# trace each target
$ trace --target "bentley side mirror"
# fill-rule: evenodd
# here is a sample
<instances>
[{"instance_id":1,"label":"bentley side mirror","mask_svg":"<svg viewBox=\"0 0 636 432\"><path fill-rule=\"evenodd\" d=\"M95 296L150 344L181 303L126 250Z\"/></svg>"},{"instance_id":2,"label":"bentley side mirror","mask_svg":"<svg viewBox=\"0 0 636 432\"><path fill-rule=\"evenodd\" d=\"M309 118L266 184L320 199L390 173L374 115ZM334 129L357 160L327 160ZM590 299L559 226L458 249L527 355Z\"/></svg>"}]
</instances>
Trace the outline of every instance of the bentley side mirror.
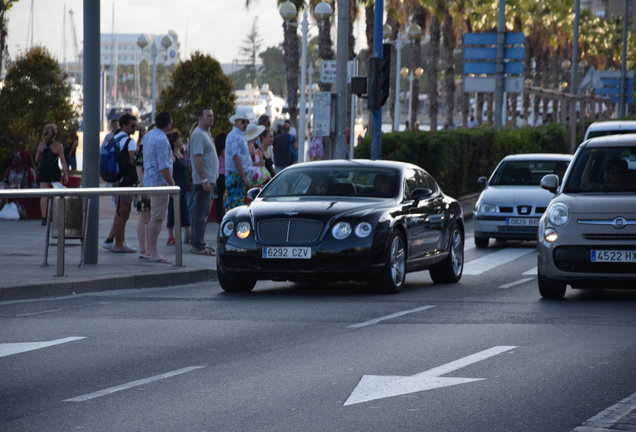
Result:
<instances>
[{"instance_id":1,"label":"bentley side mirror","mask_svg":"<svg viewBox=\"0 0 636 432\"><path fill-rule=\"evenodd\" d=\"M247 196L250 200L254 200L257 197L261 190L260 188L252 188L247 191Z\"/></svg>"},{"instance_id":2,"label":"bentley side mirror","mask_svg":"<svg viewBox=\"0 0 636 432\"><path fill-rule=\"evenodd\" d=\"M478 184L485 187L489 184L488 183L487 177L483 176L478 179Z\"/></svg>"},{"instance_id":3,"label":"bentley side mirror","mask_svg":"<svg viewBox=\"0 0 636 432\"><path fill-rule=\"evenodd\" d=\"M555 174L548 174L543 177L540 182L540 186L544 189L545 189L553 193L556 193L559 186L559 177Z\"/></svg>"},{"instance_id":4,"label":"bentley side mirror","mask_svg":"<svg viewBox=\"0 0 636 432\"><path fill-rule=\"evenodd\" d=\"M413 200L418 201L429 197L433 194L432 190L431 190L427 188L417 188L413 190L412 194L412 198Z\"/></svg>"}]
</instances>

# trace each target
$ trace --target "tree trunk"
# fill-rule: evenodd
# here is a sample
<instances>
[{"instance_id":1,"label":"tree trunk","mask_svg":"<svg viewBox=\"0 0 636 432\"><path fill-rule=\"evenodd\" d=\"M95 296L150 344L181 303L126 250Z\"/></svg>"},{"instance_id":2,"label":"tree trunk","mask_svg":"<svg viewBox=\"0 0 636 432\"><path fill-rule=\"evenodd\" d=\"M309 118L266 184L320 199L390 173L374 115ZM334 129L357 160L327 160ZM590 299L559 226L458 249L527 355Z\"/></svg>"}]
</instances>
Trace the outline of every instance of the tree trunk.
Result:
<instances>
[{"instance_id":1,"label":"tree trunk","mask_svg":"<svg viewBox=\"0 0 636 432\"><path fill-rule=\"evenodd\" d=\"M396 47L392 44L391 48L390 71L390 89L388 101L389 112L392 120L391 124L394 125L395 121L394 117L395 115L395 102L396 94L395 96L396 80L400 77L396 77L397 53ZM391 40L396 40L398 33L400 30L400 25L394 17L390 13L387 18L387 22L393 29Z\"/></svg>"},{"instance_id":2,"label":"tree trunk","mask_svg":"<svg viewBox=\"0 0 636 432\"><path fill-rule=\"evenodd\" d=\"M349 0L349 8L348 31L348 42L349 46L348 53L348 60L350 61L354 59L355 55L355 51L356 39L354 33L354 24L357 17L357 6L355 0ZM353 108L351 103L352 97L351 89L351 85L349 82L347 85L347 120L351 119L351 113ZM349 136L351 141L353 135L353 131L350 131ZM355 70L354 73L355 76Z\"/></svg>"},{"instance_id":3,"label":"tree trunk","mask_svg":"<svg viewBox=\"0 0 636 432\"><path fill-rule=\"evenodd\" d=\"M454 51L457 45L457 35L452 16L447 12L444 18L443 25L443 41L445 52L445 77L447 118L446 120L450 127L454 128L455 97L456 93L455 82L455 64Z\"/></svg>"},{"instance_id":4,"label":"tree trunk","mask_svg":"<svg viewBox=\"0 0 636 432\"><path fill-rule=\"evenodd\" d=\"M415 40L412 52L412 63L411 65L412 73L415 74L415 70L421 65L421 52L422 40L425 36L427 29L427 22L429 14L428 10L425 8L418 2L413 13L413 22L421 27L422 36ZM420 87L420 78L414 75L413 84L413 91L410 97L412 115L409 121L413 129L418 121L417 118L420 105L419 103Z\"/></svg>"},{"instance_id":5,"label":"tree trunk","mask_svg":"<svg viewBox=\"0 0 636 432\"><path fill-rule=\"evenodd\" d=\"M5 53L5 47L7 32L7 24L5 19L6 13L3 7L0 11L0 73L1 75L3 65L3 61Z\"/></svg>"},{"instance_id":6,"label":"tree trunk","mask_svg":"<svg viewBox=\"0 0 636 432\"><path fill-rule=\"evenodd\" d=\"M476 96L476 101L477 109L476 118L480 126L484 124L483 110L484 100L484 93L477 93Z\"/></svg>"},{"instance_id":7,"label":"tree trunk","mask_svg":"<svg viewBox=\"0 0 636 432\"><path fill-rule=\"evenodd\" d=\"M364 66L367 71L367 77L369 77L369 64L368 59L374 56L373 48L374 46L374 2L369 1L365 9L365 21L366 27L365 31L368 49L367 50L368 54L367 59ZM370 110L368 113L367 126L370 130L372 122L372 113ZM365 109L368 105L364 103Z\"/></svg>"},{"instance_id":8,"label":"tree trunk","mask_svg":"<svg viewBox=\"0 0 636 432\"><path fill-rule=\"evenodd\" d=\"M429 102L429 108L430 130L435 131L437 130L439 104L438 99L439 97L437 88L438 80L438 72L440 53L440 24L436 15L432 16L430 28L429 63L427 90Z\"/></svg>"},{"instance_id":9,"label":"tree trunk","mask_svg":"<svg viewBox=\"0 0 636 432\"><path fill-rule=\"evenodd\" d=\"M487 96L487 100L488 106L487 111L488 125L493 127L494 123L494 111L493 107L494 101L494 93L488 93Z\"/></svg>"},{"instance_id":10,"label":"tree trunk","mask_svg":"<svg viewBox=\"0 0 636 432\"><path fill-rule=\"evenodd\" d=\"M331 28L332 24L331 19L326 21L325 21L322 27L319 26L319 57L323 60L333 60L335 56L335 53L333 49L333 41L331 37ZM330 83L319 83L321 91L331 91L332 87ZM330 2L332 8L336 5Z\"/></svg>"},{"instance_id":11,"label":"tree trunk","mask_svg":"<svg viewBox=\"0 0 636 432\"><path fill-rule=\"evenodd\" d=\"M298 108L299 72L298 63L299 65L299 50L297 32L297 27L294 25L287 25L283 22L284 34L284 40L283 44L284 50L284 59L286 70L287 101L291 124L297 127Z\"/></svg>"}]
</instances>

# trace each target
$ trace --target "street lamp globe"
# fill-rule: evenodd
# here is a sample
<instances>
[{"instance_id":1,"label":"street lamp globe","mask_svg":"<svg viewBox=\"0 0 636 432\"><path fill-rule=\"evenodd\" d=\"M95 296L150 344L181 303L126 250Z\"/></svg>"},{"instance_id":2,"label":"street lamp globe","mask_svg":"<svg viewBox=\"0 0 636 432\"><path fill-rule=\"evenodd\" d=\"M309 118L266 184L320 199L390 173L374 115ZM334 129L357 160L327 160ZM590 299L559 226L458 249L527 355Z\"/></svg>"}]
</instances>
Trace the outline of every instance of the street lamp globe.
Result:
<instances>
[{"instance_id":1,"label":"street lamp globe","mask_svg":"<svg viewBox=\"0 0 636 432\"><path fill-rule=\"evenodd\" d=\"M416 76L420 77L423 73L424 72L423 68L419 67L417 68L416 68L414 72Z\"/></svg>"},{"instance_id":2,"label":"street lamp globe","mask_svg":"<svg viewBox=\"0 0 636 432\"><path fill-rule=\"evenodd\" d=\"M403 76L407 76L409 73L409 69L407 67L403 67L400 72L401 75Z\"/></svg>"},{"instance_id":3,"label":"street lamp globe","mask_svg":"<svg viewBox=\"0 0 636 432\"><path fill-rule=\"evenodd\" d=\"M287 22L293 20L297 15L297 9L295 5L290 1L288 0L281 5L279 9L279 12L283 19Z\"/></svg>"},{"instance_id":4,"label":"street lamp globe","mask_svg":"<svg viewBox=\"0 0 636 432\"><path fill-rule=\"evenodd\" d=\"M333 10L329 4L323 1L317 5L314 9L314 16L317 22L320 23L326 21L328 21L333 14Z\"/></svg>"},{"instance_id":5,"label":"street lamp globe","mask_svg":"<svg viewBox=\"0 0 636 432\"><path fill-rule=\"evenodd\" d=\"M318 58L315 62L314 64L317 69L320 69L321 65L323 60L320 58Z\"/></svg>"},{"instance_id":6,"label":"street lamp globe","mask_svg":"<svg viewBox=\"0 0 636 432\"><path fill-rule=\"evenodd\" d=\"M571 66L571 61L567 59L565 59L561 64L562 69L569 69Z\"/></svg>"},{"instance_id":7,"label":"street lamp globe","mask_svg":"<svg viewBox=\"0 0 636 432\"><path fill-rule=\"evenodd\" d=\"M389 24L385 24L383 27L383 37L384 39L388 39L392 34L393 30L391 26Z\"/></svg>"},{"instance_id":8,"label":"street lamp globe","mask_svg":"<svg viewBox=\"0 0 636 432\"><path fill-rule=\"evenodd\" d=\"M145 35L141 34L137 41L137 45L143 50L148 44L148 39Z\"/></svg>"},{"instance_id":9,"label":"street lamp globe","mask_svg":"<svg viewBox=\"0 0 636 432\"><path fill-rule=\"evenodd\" d=\"M162 38L161 43L161 45L167 50L172 44L173 43L171 38L167 35L166 35Z\"/></svg>"},{"instance_id":10,"label":"street lamp globe","mask_svg":"<svg viewBox=\"0 0 636 432\"><path fill-rule=\"evenodd\" d=\"M584 69L588 66L588 64L587 60L583 59L579 62L579 68Z\"/></svg>"},{"instance_id":11,"label":"street lamp globe","mask_svg":"<svg viewBox=\"0 0 636 432\"><path fill-rule=\"evenodd\" d=\"M415 39L420 38L422 33L421 28L418 24L413 24L408 28L407 33L411 39Z\"/></svg>"}]
</instances>

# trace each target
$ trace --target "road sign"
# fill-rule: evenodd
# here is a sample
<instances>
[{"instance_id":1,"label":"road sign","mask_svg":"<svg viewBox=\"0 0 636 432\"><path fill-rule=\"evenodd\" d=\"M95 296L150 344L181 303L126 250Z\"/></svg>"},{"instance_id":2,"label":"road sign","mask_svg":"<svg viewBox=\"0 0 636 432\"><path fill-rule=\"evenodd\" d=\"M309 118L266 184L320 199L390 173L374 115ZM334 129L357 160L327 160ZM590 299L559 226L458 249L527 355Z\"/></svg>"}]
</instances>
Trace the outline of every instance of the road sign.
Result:
<instances>
[{"instance_id":1,"label":"road sign","mask_svg":"<svg viewBox=\"0 0 636 432\"><path fill-rule=\"evenodd\" d=\"M461 384L484 380L484 378L448 378L442 376L467 366L516 348L516 346L497 346L489 349L463 358L412 376L386 376L364 375L361 380L345 403L344 406L385 398L451 386Z\"/></svg>"},{"instance_id":2,"label":"road sign","mask_svg":"<svg viewBox=\"0 0 636 432\"><path fill-rule=\"evenodd\" d=\"M325 60L321 62L320 71L320 83L336 83L337 62L333 60ZM350 83L352 74L353 65L353 61L347 61L347 82Z\"/></svg>"},{"instance_id":3,"label":"road sign","mask_svg":"<svg viewBox=\"0 0 636 432\"><path fill-rule=\"evenodd\" d=\"M333 119L334 107L332 103L332 92L317 92L313 94L313 120L314 124L313 127L314 135L323 137L324 136L329 136L334 128L332 120Z\"/></svg>"},{"instance_id":4,"label":"road sign","mask_svg":"<svg viewBox=\"0 0 636 432\"><path fill-rule=\"evenodd\" d=\"M492 76L488 77L464 77L464 92L473 92L488 93L495 92L496 86L496 77ZM504 91L511 93L519 93L523 92L523 77L511 76L504 78Z\"/></svg>"},{"instance_id":5,"label":"road sign","mask_svg":"<svg viewBox=\"0 0 636 432\"><path fill-rule=\"evenodd\" d=\"M468 33L464 34L464 45L497 45L497 33L490 32L492 33ZM520 45L524 44L525 40L524 33L520 32L506 32L504 44L509 45Z\"/></svg>"},{"instance_id":6,"label":"road sign","mask_svg":"<svg viewBox=\"0 0 636 432\"><path fill-rule=\"evenodd\" d=\"M610 99L610 103L620 103L620 96L611 96ZM634 97L632 96L626 96L625 99L625 103L633 103L634 101Z\"/></svg>"},{"instance_id":7,"label":"road sign","mask_svg":"<svg viewBox=\"0 0 636 432\"><path fill-rule=\"evenodd\" d=\"M464 50L464 60L496 60L497 56L497 48L473 47L466 47ZM525 49L521 47L516 47L512 48L504 48L504 59L523 60L525 55Z\"/></svg>"},{"instance_id":8,"label":"road sign","mask_svg":"<svg viewBox=\"0 0 636 432\"><path fill-rule=\"evenodd\" d=\"M464 74L496 74L496 62L464 62ZM523 74L524 66L522 62L509 62L504 64L504 73L509 74Z\"/></svg>"}]
</instances>

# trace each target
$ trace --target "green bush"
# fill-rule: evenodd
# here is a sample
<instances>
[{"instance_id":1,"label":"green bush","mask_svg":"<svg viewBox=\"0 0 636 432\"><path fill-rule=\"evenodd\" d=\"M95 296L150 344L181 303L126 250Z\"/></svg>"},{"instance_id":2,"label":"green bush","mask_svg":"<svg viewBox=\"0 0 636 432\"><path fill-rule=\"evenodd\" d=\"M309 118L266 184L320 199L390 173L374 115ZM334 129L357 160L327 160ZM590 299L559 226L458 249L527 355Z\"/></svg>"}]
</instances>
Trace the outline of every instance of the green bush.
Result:
<instances>
[{"instance_id":1,"label":"green bush","mask_svg":"<svg viewBox=\"0 0 636 432\"><path fill-rule=\"evenodd\" d=\"M534 128L530 127L498 130L486 127L432 132L401 132L382 135L382 159L408 162L420 166L435 178L444 192L450 196L457 197L480 191L477 179L482 176L489 176L497 165L505 156L513 154L542 153L569 153L569 131L563 130L557 123ZM355 148L355 158L369 159L370 154L370 137L368 136Z\"/></svg>"}]
</instances>

